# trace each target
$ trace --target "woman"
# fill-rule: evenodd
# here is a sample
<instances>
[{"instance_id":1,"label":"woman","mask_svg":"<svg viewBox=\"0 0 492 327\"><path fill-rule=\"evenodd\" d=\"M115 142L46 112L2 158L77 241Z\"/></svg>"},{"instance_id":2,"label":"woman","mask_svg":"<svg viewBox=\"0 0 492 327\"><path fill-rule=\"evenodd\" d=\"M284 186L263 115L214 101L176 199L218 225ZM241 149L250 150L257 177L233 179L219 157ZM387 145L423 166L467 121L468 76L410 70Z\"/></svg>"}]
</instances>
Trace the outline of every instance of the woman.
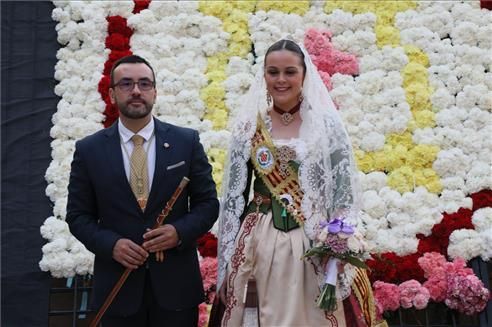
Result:
<instances>
[{"instance_id":1,"label":"woman","mask_svg":"<svg viewBox=\"0 0 492 327\"><path fill-rule=\"evenodd\" d=\"M247 285L250 279L255 279L259 303L259 320L261 326L376 326L374 303L366 273L347 264L339 268L337 291L340 300L335 312L326 312L318 308L315 303L323 282L325 261L313 260L301 260L302 255L310 248L319 222L341 215L355 224L358 212L357 174L348 137L328 92L307 53L291 40L280 40L272 45L265 54L264 64L243 101L244 107L237 119L229 152L229 160L224 177L219 230L219 264L218 283L225 305L225 312L222 321L223 326L242 326ZM253 182L253 195L248 194Z\"/></svg>"}]
</instances>

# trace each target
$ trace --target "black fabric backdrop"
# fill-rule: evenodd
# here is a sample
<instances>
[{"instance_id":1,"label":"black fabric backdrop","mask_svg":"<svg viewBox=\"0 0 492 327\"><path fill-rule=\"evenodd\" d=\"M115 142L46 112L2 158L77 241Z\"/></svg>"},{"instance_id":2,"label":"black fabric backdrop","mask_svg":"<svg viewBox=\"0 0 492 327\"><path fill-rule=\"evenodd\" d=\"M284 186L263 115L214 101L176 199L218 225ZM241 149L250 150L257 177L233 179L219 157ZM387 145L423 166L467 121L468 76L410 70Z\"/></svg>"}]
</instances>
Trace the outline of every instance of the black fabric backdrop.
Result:
<instances>
[{"instance_id":1,"label":"black fabric backdrop","mask_svg":"<svg viewBox=\"0 0 492 327\"><path fill-rule=\"evenodd\" d=\"M56 23L51 18L51 12L55 6L50 2L25 2L1 2L1 104L1 152L2 158L1 221L2 281L1 296L2 326L48 326L48 318L50 275L41 271L38 264L42 256L41 247L47 242L41 237L39 229L45 219L52 214L51 203L45 195L46 183L44 175L51 160L50 137L51 118L56 109L59 99L53 92L56 82L53 77L56 60L56 52L59 48L55 29Z\"/></svg>"}]
</instances>

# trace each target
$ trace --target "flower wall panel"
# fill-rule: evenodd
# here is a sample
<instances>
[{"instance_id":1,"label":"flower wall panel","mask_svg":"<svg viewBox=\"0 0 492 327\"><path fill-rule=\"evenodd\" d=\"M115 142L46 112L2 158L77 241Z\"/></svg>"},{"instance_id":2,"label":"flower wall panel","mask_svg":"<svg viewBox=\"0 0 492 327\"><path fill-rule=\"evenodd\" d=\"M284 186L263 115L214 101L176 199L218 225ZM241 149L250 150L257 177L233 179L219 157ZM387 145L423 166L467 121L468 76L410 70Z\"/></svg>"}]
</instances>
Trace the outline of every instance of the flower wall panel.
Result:
<instances>
[{"instance_id":1,"label":"flower wall panel","mask_svg":"<svg viewBox=\"0 0 492 327\"><path fill-rule=\"evenodd\" d=\"M353 143L360 172L363 190L363 211L361 229L375 254L380 254L390 261L403 263L397 279L402 281L424 275L417 268L417 259L426 252L435 251L467 259L479 256L487 260L491 255L489 247L492 222L490 190L492 186L491 162L492 146L492 64L487 55L491 47L492 17L490 10L480 9L480 1L388 1L384 3L347 1L300 1L295 3L279 1L201 1L178 2L154 1L137 11L133 2L102 2L96 1L56 2L52 18L57 21L58 38L63 47L59 50L55 77L59 82L55 90L61 98L53 122L52 162L46 173L48 185L46 192L54 204L54 213L40 229L47 241L40 267L57 277L91 273L93 256L70 234L65 222L66 190L75 141L101 128L106 120L104 97L97 89L111 52L107 42L109 15L124 18L132 32L127 41L131 52L149 59L156 72L158 95L154 113L159 119L198 129L214 169L214 178L219 186L230 132L228 123L234 119L242 95L247 91L268 45L287 35L304 44L309 51L334 99ZM383 263L374 258L373 266L383 269Z\"/></svg>"}]
</instances>

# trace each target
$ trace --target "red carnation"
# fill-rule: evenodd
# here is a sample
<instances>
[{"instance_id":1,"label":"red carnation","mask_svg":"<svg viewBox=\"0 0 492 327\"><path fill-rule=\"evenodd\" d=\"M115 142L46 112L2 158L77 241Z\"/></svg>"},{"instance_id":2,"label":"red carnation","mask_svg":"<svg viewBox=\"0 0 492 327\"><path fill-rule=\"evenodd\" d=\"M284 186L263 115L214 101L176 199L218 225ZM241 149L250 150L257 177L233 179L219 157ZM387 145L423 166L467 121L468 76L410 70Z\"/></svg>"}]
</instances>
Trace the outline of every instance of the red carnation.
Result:
<instances>
[{"instance_id":1,"label":"red carnation","mask_svg":"<svg viewBox=\"0 0 492 327\"><path fill-rule=\"evenodd\" d=\"M110 80L109 76L105 75L101 78L101 79L98 85L98 92L100 93L102 98L105 102L105 103L109 103L109 94Z\"/></svg>"},{"instance_id":2,"label":"red carnation","mask_svg":"<svg viewBox=\"0 0 492 327\"><path fill-rule=\"evenodd\" d=\"M133 13L136 14L140 12L142 10L147 9L151 1L152 0L134 0L135 5L134 8Z\"/></svg>"},{"instance_id":3,"label":"red carnation","mask_svg":"<svg viewBox=\"0 0 492 327\"><path fill-rule=\"evenodd\" d=\"M492 205L492 190L483 190L478 192L471 195L471 197L473 201L473 211L486 207L491 207Z\"/></svg>"},{"instance_id":4,"label":"red carnation","mask_svg":"<svg viewBox=\"0 0 492 327\"><path fill-rule=\"evenodd\" d=\"M207 233L197 240L198 251L199 251L201 256L204 257L217 257L217 239L212 233L208 232Z\"/></svg>"},{"instance_id":5,"label":"red carnation","mask_svg":"<svg viewBox=\"0 0 492 327\"><path fill-rule=\"evenodd\" d=\"M401 283L413 279L423 282L424 280L424 273L422 269L418 263L418 259L420 256L419 252L405 256L401 257L401 260L398 269L399 274L397 283Z\"/></svg>"},{"instance_id":6,"label":"red carnation","mask_svg":"<svg viewBox=\"0 0 492 327\"><path fill-rule=\"evenodd\" d=\"M108 34L112 34L116 33L121 34L127 37L129 37L133 34L132 29L127 26L127 20L124 18L120 16L110 16L105 19L108 21Z\"/></svg>"},{"instance_id":7,"label":"red carnation","mask_svg":"<svg viewBox=\"0 0 492 327\"><path fill-rule=\"evenodd\" d=\"M417 237L419 239L418 248L418 253L422 255L428 252L434 252L443 253L442 250L442 245L443 245L440 239L433 235L426 237L421 234L418 234Z\"/></svg>"},{"instance_id":8,"label":"red carnation","mask_svg":"<svg viewBox=\"0 0 492 327\"><path fill-rule=\"evenodd\" d=\"M131 50L112 50L108 57L108 61L116 61L121 58L127 56L131 55L133 54Z\"/></svg>"},{"instance_id":9,"label":"red carnation","mask_svg":"<svg viewBox=\"0 0 492 327\"><path fill-rule=\"evenodd\" d=\"M105 128L110 126L118 119L119 115L119 111L116 105L114 105L110 103L108 103L104 112L104 114L106 117L105 121L104 122L104 126Z\"/></svg>"},{"instance_id":10,"label":"red carnation","mask_svg":"<svg viewBox=\"0 0 492 327\"><path fill-rule=\"evenodd\" d=\"M130 49L129 42L129 38L121 34L117 33L113 33L106 38L105 46L110 49L115 50L128 50Z\"/></svg>"},{"instance_id":11,"label":"red carnation","mask_svg":"<svg viewBox=\"0 0 492 327\"><path fill-rule=\"evenodd\" d=\"M480 0L480 6L483 10L484 9L492 10L492 0Z\"/></svg>"}]
</instances>

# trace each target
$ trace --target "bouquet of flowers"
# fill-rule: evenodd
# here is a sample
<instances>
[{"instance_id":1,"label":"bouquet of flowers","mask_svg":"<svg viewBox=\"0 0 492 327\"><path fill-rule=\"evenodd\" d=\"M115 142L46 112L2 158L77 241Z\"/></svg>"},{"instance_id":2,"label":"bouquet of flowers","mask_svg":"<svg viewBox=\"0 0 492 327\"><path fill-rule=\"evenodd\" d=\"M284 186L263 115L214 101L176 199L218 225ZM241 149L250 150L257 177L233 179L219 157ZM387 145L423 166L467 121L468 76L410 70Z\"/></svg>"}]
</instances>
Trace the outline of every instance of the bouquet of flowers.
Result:
<instances>
[{"instance_id":1,"label":"bouquet of flowers","mask_svg":"<svg viewBox=\"0 0 492 327\"><path fill-rule=\"evenodd\" d=\"M325 268L325 282L317 301L317 306L332 313L337 307L336 284L338 273L338 265L340 261L365 269L367 267L362 258L366 247L361 235L356 232L353 226L346 222L344 218L335 218L329 221L324 221L319 224L315 241L314 246L304 254L303 258L315 256L321 258L322 262L328 261Z\"/></svg>"}]
</instances>

